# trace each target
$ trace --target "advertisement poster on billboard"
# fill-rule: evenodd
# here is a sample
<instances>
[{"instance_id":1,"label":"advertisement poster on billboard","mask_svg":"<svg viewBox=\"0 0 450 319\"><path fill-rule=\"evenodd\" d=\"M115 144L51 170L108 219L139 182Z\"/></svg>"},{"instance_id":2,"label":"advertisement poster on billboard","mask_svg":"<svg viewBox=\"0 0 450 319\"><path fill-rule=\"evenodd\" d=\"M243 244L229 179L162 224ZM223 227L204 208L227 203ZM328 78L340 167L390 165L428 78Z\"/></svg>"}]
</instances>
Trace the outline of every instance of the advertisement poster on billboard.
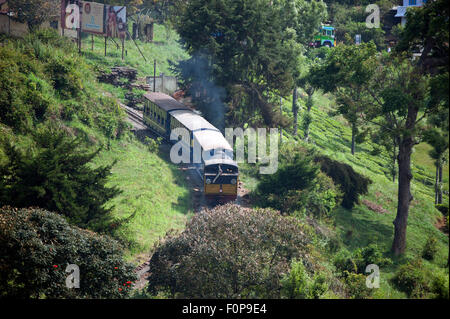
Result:
<instances>
[{"instance_id":1,"label":"advertisement poster on billboard","mask_svg":"<svg viewBox=\"0 0 450 319\"><path fill-rule=\"evenodd\" d=\"M117 37L124 38L126 33L126 6L112 6L106 5L106 15L105 19L106 35L109 37Z\"/></svg>"},{"instance_id":2,"label":"advertisement poster on billboard","mask_svg":"<svg viewBox=\"0 0 450 319\"><path fill-rule=\"evenodd\" d=\"M79 28L80 18L80 13L78 5L78 1L74 0L62 0L61 3L61 27L64 29L74 30Z\"/></svg>"},{"instance_id":3,"label":"advertisement poster on billboard","mask_svg":"<svg viewBox=\"0 0 450 319\"><path fill-rule=\"evenodd\" d=\"M82 12L82 31L85 32L104 35L104 4L93 2L82 2L83 9Z\"/></svg>"}]
</instances>

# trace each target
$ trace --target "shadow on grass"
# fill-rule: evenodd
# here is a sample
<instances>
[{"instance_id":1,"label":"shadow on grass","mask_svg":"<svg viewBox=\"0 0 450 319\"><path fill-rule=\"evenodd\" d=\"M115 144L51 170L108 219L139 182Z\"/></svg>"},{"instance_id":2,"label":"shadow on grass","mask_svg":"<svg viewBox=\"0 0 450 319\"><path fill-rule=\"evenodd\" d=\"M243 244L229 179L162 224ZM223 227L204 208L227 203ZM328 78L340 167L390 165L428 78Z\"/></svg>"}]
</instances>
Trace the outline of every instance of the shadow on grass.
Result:
<instances>
[{"instance_id":1,"label":"shadow on grass","mask_svg":"<svg viewBox=\"0 0 450 319\"><path fill-rule=\"evenodd\" d=\"M178 199L176 203L172 203L172 209L185 215L189 214L193 209L193 191L191 186L186 181L186 177L184 173L180 170L178 165L172 163L170 159L170 150L172 145L168 142L163 140L160 145L157 152L158 156L168 163L173 176L174 176L174 183L184 188L189 189L188 193L182 197ZM141 144L145 145L145 137L151 138L156 140L159 136L150 130L139 130L134 133Z\"/></svg>"},{"instance_id":2,"label":"shadow on grass","mask_svg":"<svg viewBox=\"0 0 450 319\"><path fill-rule=\"evenodd\" d=\"M384 251L390 250L389 249L394 232L394 227L389 225L384 224L380 221L375 219L368 213L358 207L353 208L352 210L348 210L341 207L336 212L335 218L337 223L342 229L346 229L347 231L340 234L343 243L353 250L354 249L368 246L370 244L377 244Z\"/></svg>"}]
</instances>

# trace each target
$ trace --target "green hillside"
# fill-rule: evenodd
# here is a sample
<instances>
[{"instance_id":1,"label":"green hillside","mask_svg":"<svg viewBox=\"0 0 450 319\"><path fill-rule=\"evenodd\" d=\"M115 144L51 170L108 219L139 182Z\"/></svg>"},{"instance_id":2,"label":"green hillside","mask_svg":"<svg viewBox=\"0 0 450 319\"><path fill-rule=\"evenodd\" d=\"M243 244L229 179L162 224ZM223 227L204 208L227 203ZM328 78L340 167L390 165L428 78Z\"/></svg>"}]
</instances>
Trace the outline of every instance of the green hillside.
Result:
<instances>
[{"instance_id":1,"label":"green hillside","mask_svg":"<svg viewBox=\"0 0 450 319\"><path fill-rule=\"evenodd\" d=\"M32 137L35 130L44 130L49 127L56 127L58 131L65 132L71 137L82 138L84 147L90 150L103 148L92 163L92 167L96 167L114 164L107 185L111 187L116 186L121 190L120 194L107 203L106 208L112 208L111 219L117 221L108 226L107 231L127 247L126 257L137 264L147 257L153 244L169 230L183 228L190 213L191 201L185 180L176 166L166 161L163 157L140 142L129 130L130 125L125 122L125 112L121 110L115 99L106 96L105 87L96 81L95 66L105 66L92 60L93 56L79 56L76 47L67 39L62 38L50 31L40 31L23 39L0 37L0 75L2 80L1 99L8 104L6 92L14 92L18 104L13 104L12 110L19 110L0 122L1 142L10 141L19 148L25 150L38 149ZM56 87L52 67L59 71L60 81L67 81L65 87ZM48 106L41 117L34 116L37 107ZM5 160L3 146L0 150L0 163ZM68 94L69 84L73 85L73 92Z\"/></svg>"}]
</instances>

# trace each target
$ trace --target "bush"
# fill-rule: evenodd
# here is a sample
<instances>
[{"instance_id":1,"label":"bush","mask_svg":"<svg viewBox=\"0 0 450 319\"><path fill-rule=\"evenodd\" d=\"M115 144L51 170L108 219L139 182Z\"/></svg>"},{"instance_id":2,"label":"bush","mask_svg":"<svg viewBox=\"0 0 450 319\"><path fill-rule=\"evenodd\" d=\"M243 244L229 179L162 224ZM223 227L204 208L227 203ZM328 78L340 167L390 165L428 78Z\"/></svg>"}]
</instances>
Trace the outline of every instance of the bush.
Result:
<instances>
[{"instance_id":1,"label":"bush","mask_svg":"<svg viewBox=\"0 0 450 319\"><path fill-rule=\"evenodd\" d=\"M433 260L438 250L437 244L437 240L435 237L431 236L429 236L423 248L422 253L422 257L425 259L429 260Z\"/></svg>"},{"instance_id":2,"label":"bush","mask_svg":"<svg viewBox=\"0 0 450 319\"><path fill-rule=\"evenodd\" d=\"M302 261L310 272L313 267L307 256L309 239L301 230L296 220L290 217L283 217L277 212L265 209L255 210L228 204L196 214L188 223L184 232L177 236L169 234L157 247L150 261L149 292L153 294L168 292L172 297L195 298L279 298L281 286L280 280L283 274L288 272L291 261L295 258Z\"/></svg>"},{"instance_id":3,"label":"bush","mask_svg":"<svg viewBox=\"0 0 450 319\"><path fill-rule=\"evenodd\" d=\"M431 290L433 294L434 292L434 298L441 299L449 299L449 274L447 273L445 274L437 274L432 281L431 286Z\"/></svg>"},{"instance_id":4,"label":"bush","mask_svg":"<svg viewBox=\"0 0 450 319\"><path fill-rule=\"evenodd\" d=\"M71 58L60 55L54 55L51 59L46 66L46 72L48 73L53 84L54 89L58 92L61 97L65 99L69 98L76 97L80 94L82 89L83 89L80 71L75 61Z\"/></svg>"},{"instance_id":5,"label":"bush","mask_svg":"<svg viewBox=\"0 0 450 319\"><path fill-rule=\"evenodd\" d=\"M122 247L110 237L97 235L93 232L70 226L65 219L58 215L38 208L34 209L20 209L3 206L0 210L0 276L0 297L19 298L122 298L128 296L132 281L136 279L132 265L124 262ZM79 288L70 289L66 287L66 279L69 274L65 272L67 264L76 264L80 271L80 283Z\"/></svg>"},{"instance_id":6,"label":"bush","mask_svg":"<svg viewBox=\"0 0 450 319\"><path fill-rule=\"evenodd\" d=\"M282 288L281 289L281 295L286 298L291 299L318 299L325 294L328 289L328 286L326 282L326 278L322 275L315 275L312 280L307 272L305 267L301 261L292 260L291 269L288 275L284 276L281 281Z\"/></svg>"},{"instance_id":7,"label":"bush","mask_svg":"<svg viewBox=\"0 0 450 319\"><path fill-rule=\"evenodd\" d=\"M373 289L369 289L366 285L366 276L362 274L348 273L344 280L348 290L349 296L352 299L364 299L368 298L372 295L373 291Z\"/></svg>"},{"instance_id":8,"label":"bush","mask_svg":"<svg viewBox=\"0 0 450 319\"><path fill-rule=\"evenodd\" d=\"M376 244L371 244L368 246L363 248L359 248L355 250L351 253L346 250L341 251L334 259L334 264L337 270L339 276L344 277L349 273L365 274L365 270L368 265L373 264L378 265L376 266L381 267L392 264L391 259L383 257L382 253Z\"/></svg>"},{"instance_id":9,"label":"bush","mask_svg":"<svg viewBox=\"0 0 450 319\"><path fill-rule=\"evenodd\" d=\"M348 209L352 209L354 205L359 202L359 196L368 193L368 186L371 182L371 180L364 176L354 171L352 167L349 165L335 161L326 156L315 156L314 161L320 164L321 171L332 178L335 184L339 186L343 194L342 206Z\"/></svg>"},{"instance_id":10,"label":"bush","mask_svg":"<svg viewBox=\"0 0 450 319\"><path fill-rule=\"evenodd\" d=\"M162 142L162 137L157 137L156 139L148 138L150 137L145 137L145 141L144 141L147 146L148 150L153 153L156 153L158 150Z\"/></svg>"},{"instance_id":11,"label":"bush","mask_svg":"<svg viewBox=\"0 0 450 319\"><path fill-rule=\"evenodd\" d=\"M391 281L399 290L405 292L409 297L416 298L420 298L425 297L426 293L430 290L430 283L426 275L425 270L422 265L422 261L420 259L416 259L416 260L408 262L407 264L402 265L394 276Z\"/></svg>"},{"instance_id":12,"label":"bush","mask_svg":"<svg viewBox=\"0 0 450 319\"><path fill-rule=\"evenodd\" d=\"M296 211L306 212L314 216L319 217L328 216L329 214L340 201L341 195L339 189L336 188L332 180L325 175L319 172L318 167L312 163L311 156L296 149L290 154L282 154L282 163L275 174L263 176L255 192L256 196L262 206L280 209L282 212L289 213Z\"/></svg>"},{"instance_id":13,"label":"bush","mask_svg":"<svg viewBox=\"0 0 450 319\"><path fill-rule=\"evenodd\" d=\"M341 250L336 256L333 261L334 264L336 268L338 276L341 277L345 277L347 274L352 273L357 273L358 271L358 267L352 255L349 251L345 250Z\"/></svg>"}]
</instances>

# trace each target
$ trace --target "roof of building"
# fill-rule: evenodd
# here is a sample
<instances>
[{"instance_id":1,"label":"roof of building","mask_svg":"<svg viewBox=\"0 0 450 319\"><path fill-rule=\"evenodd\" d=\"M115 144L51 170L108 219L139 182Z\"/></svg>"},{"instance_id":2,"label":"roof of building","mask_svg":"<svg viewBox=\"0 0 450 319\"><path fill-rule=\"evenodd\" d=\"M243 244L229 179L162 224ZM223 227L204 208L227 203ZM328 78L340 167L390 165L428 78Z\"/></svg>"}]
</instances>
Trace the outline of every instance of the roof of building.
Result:
<instances>
[{"instance_id":1,"label":"roof of building","mask_svg":"<svg viewBox=\"0 0 450 319\"><path fill-rule=\"evenodd\" d=\"M150 92L143 95L145 97L163 109L167 111L178 110L176 109L188 110L192 110L183 104L177 101L172 97L166 94L159 92Z\"/></svg>"}]
</instances>

